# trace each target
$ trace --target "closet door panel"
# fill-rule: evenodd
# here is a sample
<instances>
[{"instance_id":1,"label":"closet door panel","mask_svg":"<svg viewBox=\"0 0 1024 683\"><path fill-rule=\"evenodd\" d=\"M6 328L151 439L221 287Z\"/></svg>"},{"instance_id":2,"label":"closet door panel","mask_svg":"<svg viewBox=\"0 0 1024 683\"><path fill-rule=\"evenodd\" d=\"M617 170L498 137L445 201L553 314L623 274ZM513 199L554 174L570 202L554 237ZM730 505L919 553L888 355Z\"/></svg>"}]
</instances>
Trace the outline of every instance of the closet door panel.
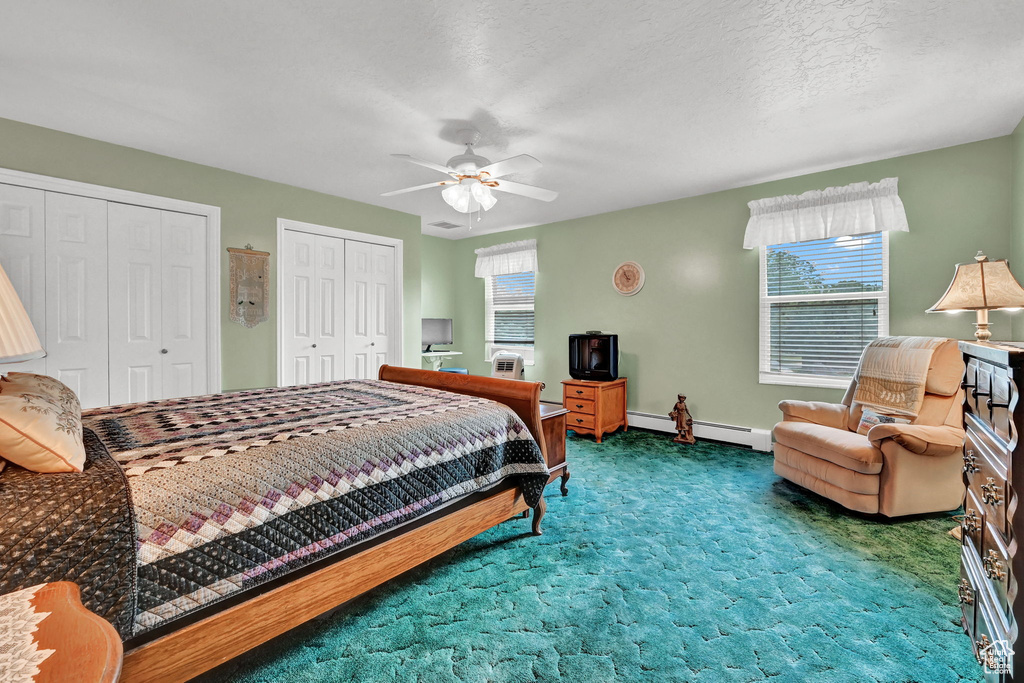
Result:
<instances>
[{"instance_id":1,"label":"closet door panel","mask_svg":"<svg viewBox=\"0 0 1024 683\"><path fill-rule=\"evenodd\" d=\"M0 263L11 281L27 312L41 342L45 344L46 281L45 276L45 196L42 190L0 184ZM19 363L0 364L0 374L15 371L45 374L45 359L41 358Z\"/></svg>"},{"instance_id":2,"label":"closet door panel","mask_svg":"<svg viewBox=\"0 0 1024 683\"><path fill-rule=\"evenodd\" d=\"M163 397L163 375L160 352L163 332L161 311L162 283L161 257L162 247L161 212L155 209L115 203L109 203L108 209L109 263L109 310L110 402L116 404L154 400Z\"/></svg>"},{"instance_id":3,"label":"closet door panel","mask_svg":"<svg viewBox=\"0 0 1024 683\"><path fill-rule=\"evenodd\" d=\"M345 240L317 235L314 243L315 247L316 311L314 324L318 375L315 381L325 382L345 379L344 354L344 332Z\"/></svg>"},{"instance_id":4,"label":"closet door panel","mask_svg":"<svg viewBox=\"0 0 1024 683\"><path fill-rule=\"evenodd\" d=\"M372 258L372 244L348 240L346 245L345 294L346 348L346 379L371 379L373 342L373 300L371 295L373 287Z\"/></svg>"},{"instance_id":5,"label":"closet door panel","mask_svg":"<svg viewBox=\"0 0 1024 683\"><path fill-rule=\"evenodd\" d=\"M315 326L316 322L315 285L316 276L315 255L315 235L286 229L282 235L282 253L278 256L283 260L281 298L279 313L282 317L281 330L282 385L287 386L304 384L316 381L320 371L315 362Z\"/></svg>"},{"instance_id":6,"label":"closet door panel","mask_svg":"<svg viewBox=\"0 0 1024 683\"><path fill-rule=\"evenodd\" d=\"M162 366L163 398L175 398L208 393L207 370L207 226L205 217L167 211L161 211L162 261L162 306L161 311L162 345L159 351Z\"/></svg>"},{"instance_id":7,"label":"closet door panel","mask_svg":"<svg viewBox=\"0 0 1024 683\"><path fill-rule=\"evenodd\" d=\"M46 373L59 379L77 392L83 408L109 405L108 362L107 202L97 199L47 192L45 197L46 327L44 346L47 350Z\"/></svg>"},{"instance_id":8,"label":"closet door panel","mask_svg":"<svg viewBox=\"0 0 1024 683\"><path fill-rule=\"evenodd\" d=\"M372 278L374 295L372 312L373 318L372 341L372 376L376 377L380 366L389 362L392 343L397 344L401 342L392 339L395 327L394 323L396 314L395 267L395 247L372 244Z\"/></svg>"}]
</instances>

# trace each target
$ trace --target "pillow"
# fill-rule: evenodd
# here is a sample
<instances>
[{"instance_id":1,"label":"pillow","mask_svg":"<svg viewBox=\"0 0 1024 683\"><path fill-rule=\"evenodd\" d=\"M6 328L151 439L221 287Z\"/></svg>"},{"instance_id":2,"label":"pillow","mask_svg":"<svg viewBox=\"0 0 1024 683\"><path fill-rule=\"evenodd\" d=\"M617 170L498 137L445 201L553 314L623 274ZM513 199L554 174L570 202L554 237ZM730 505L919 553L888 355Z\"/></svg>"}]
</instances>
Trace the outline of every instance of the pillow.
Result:
<instances>
[{"instance_id":1,"label":"pillow","mask_svg":"<svg viewBox=\"0 0 1024 683\"><path fill-rule=\"evenodd\" d=\"M910 424L911 420L907 418L887 415L879 413L870 408L864 407L862 411L857 433L865 436L871 428L878 424L886 423L905 424Z\"/></svg>"},{"instance_id":2,"label":"pillow","mask_svg":"<svg viewBox=\"0 0 1024 683\"><path fill-rule=\"evenodd\" d=\"M0 378L0 457L34 472L82 472L86 455L83 443L80 402L73 391L61 382L51 377L26 373L11 372Z\"/></svg>"}]
</instances>

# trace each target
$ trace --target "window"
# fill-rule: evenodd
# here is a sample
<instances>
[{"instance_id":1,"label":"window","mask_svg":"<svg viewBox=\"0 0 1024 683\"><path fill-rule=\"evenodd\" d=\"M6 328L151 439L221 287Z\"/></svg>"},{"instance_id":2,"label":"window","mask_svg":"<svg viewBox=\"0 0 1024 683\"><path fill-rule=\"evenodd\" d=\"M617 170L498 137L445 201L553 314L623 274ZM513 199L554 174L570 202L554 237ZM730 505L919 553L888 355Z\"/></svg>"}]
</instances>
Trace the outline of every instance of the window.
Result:
<instances>
[{"instance_id":1,"label":"window","mask_svg":"<svg viewBox=\"0 0 1024 683\"><path fill-rule=\"evenodd\" d=\"M875 338L888 335L888 232L882 232L761 247L760 286L760 383L829 387L846 387L856 369L862 350Z\"/></svg>"},{"instance_id":2,"label":"window","mask_svg":"<svg viewBox=\"0 0 1024 683\"><path fill-rule=\"evenodd\" d=\"M485 294L486 336L485 352L487 360L491 361L496 353L504 351L521 354L527 363L532 365L534 360L534 316L535 272L530 272L487 276L485 280Z\"/></svg>"}]
</instances>

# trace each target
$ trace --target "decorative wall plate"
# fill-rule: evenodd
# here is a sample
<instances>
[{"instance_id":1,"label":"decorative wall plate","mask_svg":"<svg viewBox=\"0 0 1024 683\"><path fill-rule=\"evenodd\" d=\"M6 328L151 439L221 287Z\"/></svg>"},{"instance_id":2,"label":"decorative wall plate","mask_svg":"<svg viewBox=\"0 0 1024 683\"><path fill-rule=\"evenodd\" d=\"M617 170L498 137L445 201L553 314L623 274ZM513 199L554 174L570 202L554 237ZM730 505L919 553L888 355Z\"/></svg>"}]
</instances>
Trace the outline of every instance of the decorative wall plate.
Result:
<instances>
[{"instance_id":1,"label":"decorative wall plate","mask_svg":"<svg viewBox=\"0 0 1024 683\"><path fill-rule=\"evenodd\" d=\"M631 261L626 261L619 265L614 271L612 281L617 292L625 296L631 296L640 291L644 284L645 280L645 273L642 267L638 263Z\"/></svg>"}]
</instances>

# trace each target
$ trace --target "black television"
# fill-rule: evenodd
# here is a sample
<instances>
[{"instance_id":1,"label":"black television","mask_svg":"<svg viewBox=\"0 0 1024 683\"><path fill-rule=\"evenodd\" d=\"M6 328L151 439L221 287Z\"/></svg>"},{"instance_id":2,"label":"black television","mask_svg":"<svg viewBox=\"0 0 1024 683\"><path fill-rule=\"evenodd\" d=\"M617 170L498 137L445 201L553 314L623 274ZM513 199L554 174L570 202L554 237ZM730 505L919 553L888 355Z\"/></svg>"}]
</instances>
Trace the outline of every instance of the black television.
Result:
<instances>
[{"instance_id":1,"label":"black television","mask_svg":"<svg viewBox=\"0 0 1024 683\"><path fill-rule=\"evenodd\" d=\"M617 334L574 334L569 336L569 373L572 378L578 380L611 381L618 379L618 357Z\"/></svg>"},{"instance_id":2,"label":"black television","mask_svg":"<svg viewBox=\"0 0 1024 683\"><path fill-rule=\"evenodd\" d=\"M453 344L453 330L452 319L430 318L422 318L421 342L424 352L430 352L433 344Z\"/></svg>"}]
</instances>

